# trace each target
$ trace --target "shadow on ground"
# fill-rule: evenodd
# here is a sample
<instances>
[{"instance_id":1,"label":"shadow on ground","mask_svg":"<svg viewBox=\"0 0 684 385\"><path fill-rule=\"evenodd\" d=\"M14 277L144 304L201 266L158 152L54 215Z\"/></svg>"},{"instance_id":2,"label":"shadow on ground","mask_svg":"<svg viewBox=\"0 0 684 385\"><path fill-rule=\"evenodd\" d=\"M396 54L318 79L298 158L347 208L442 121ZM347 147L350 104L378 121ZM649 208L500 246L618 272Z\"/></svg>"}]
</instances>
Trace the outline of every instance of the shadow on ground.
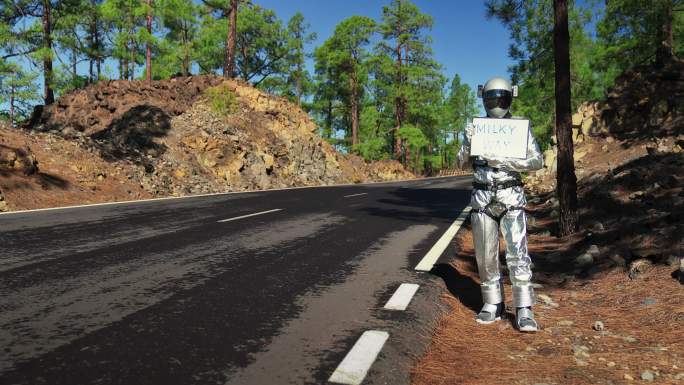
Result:
<instances>
[{"instance_id":1,"label":"shadow on ground","mask_svg":"<svg viewBox=\"0 0 684 385\"><path fill-rule=\"evenodd\" d=\"M102 158L110 162L125 159L144 166L147 172L153 172L152 163L148 160L148 156L154 158L161 156L166 150L166 146L155 141L155 139L166 136L171 128L171 117L159 107L147 105L140 105L132 108L126 112L119 118L115 120L105 129L90 136L97 144Z\"/></svg>"},{"instance_id":2,"label":"shadow on ground","mask_svg":"<svg viewBox=\"0 0 684 385\"><path fill-rule=\"evenodd\" d=\"M684 196L683 185L684 153L648 154L613 169L611 173L586 180L578 186L580 214L580 230L574 235L562 238L555 238L558 232L557 219L552 214L556 207L547 201L553 197L551 193L540 195L528 211L535 219L536 225L529 226L528 232L537 244L533 258L537 270L552 273L571 273L583 278L590 278L599 273L617 267L624 268L635 260L644 259L657 264L666 263L671 256L681 256L684 230ZM576 257L586 252L591 245L598 245L599 251L592 264L585 267L577 266L573 263ZM543 237L546 231L555 237Z\"/></svg>"},{"instance_id":3,"label":"shadow on ground","mask_svg":"<svg viewBox=\"0 0 684 385\"><path fill-rule=\"evenodd\" d=\"M463 305L477 313L483 305L480 293L480 285L471 278L466 275L461 274L452 264L439 263L441 264L435 264L430 273L442 279L448 290L454 298L458 299Z\"/></svg>"}]
</instances>

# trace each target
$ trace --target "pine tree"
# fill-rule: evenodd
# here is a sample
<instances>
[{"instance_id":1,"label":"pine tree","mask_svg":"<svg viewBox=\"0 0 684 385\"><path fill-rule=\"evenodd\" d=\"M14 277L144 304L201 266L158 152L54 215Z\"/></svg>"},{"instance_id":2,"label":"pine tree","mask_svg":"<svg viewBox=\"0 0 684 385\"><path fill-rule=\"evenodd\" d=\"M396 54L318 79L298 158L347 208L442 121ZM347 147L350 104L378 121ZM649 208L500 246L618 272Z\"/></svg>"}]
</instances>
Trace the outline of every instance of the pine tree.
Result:
<instances>
[{"instance_id":1,"label":"pine tree","mask_svg":"<svg viewBox=\"0 0 684 385\"><path fill-rule=\"evenodd\" d=\"M313 102L311 108L311 112L321 129L320 135L333 145L337 144L334 137L337 130L338 113L339 105L338 91L339 77L335 70L329 63L329 45L323 44L315 49L314 53L315 65L315 72Z\"/></svg>"},{"instance_id":2,"label":"pine tree","mask_svg":"<svg viewBox=\"0 0 684 385\"><path fill-rule=\"evenodd\" d=\"M163 56L158 58L158 65L156 71L161 79L176 74L180 74L187 77L190 73L193 59L195 55L193 46L198 33L198 8L193 2L184 0L156 0L160 2L160 12L162 24L167 31L160 50Z\"/></svg>"},{"instance_id":3,"label":"pine tree","mask_svg":"<svg viewBox=\"0 0 684 385\"><path fill-rule=\"evenodd\" d=\"M421 13L415 5L407 0L393 0L390 5L383 7L380 30L384 40L378 45L378 52L386 58L392 58L392 63L385 59L380 61L383 65L383 71L393 79L392 83L388 83L388 90L387 95L393 99L394 123L394 153L396 158L403 158L402 143L399 131L406 121L410 106L410 95L420 95L422 90L416 89L415 86L420 84L423 77L435 77L439 69L439 65L432 60L432 53L429 45L431 40L423 32L432 27L433 19L428 15Z\"/></svg>"},{"instance_id":4,"label":"pine tree","mask_svg":"<svg viewBox=\"0 0 684 385\"><path fill-rule=\"evenodd\" d=\"M43 71L43 82L44 104L48 105L54 103L54 79L53 60L55 52L53 46L53 29L55 20L68 2L67 0L3 0L0 9L3 16L3 20L7 22L14 37L14 43L22 48L10 54L6 54L5 58L17 56L23 56L31 61Z\"/></svg>"},{"instance_id":5,"label":"pine tree","mask_svg":"<svg viewBox=\"0 0 684 385\"><path fill-rule=\"evenodd\" d=\"M351 143L352 148L359 143L358 138L360 110L363 88L367 78L367 71L364 64L370 54L366 49L376 28L375 22L370 18L359 16L353 16L338 24L331 38L324 43L325 51L319 51L318 58L328 66L325 71L337 74L337 97L343 100L348 109L348 120L350 125ZM321 52L325 52L325 57L321 57Z\"/></svg>"},{"instance_id":6,"label":"pine tree","mask_svg":"<svg viewBox=\"0 0 684 385\"><path fill-rule=\"evenodd\" d=\"M447 167L451 167L455 159L454 155L456 151L455 146L448 146L450 138L455 145L460 134L461 135L468 120L475 116L478 112L476 95L469 85L461 82L459 75L457 73L452 80L449 90L449 94L445 101L443 115L442 128L443 148L442 152L443 158L443 164Z\"/></svg>"},{"instance_id":7,"label":"pine tree","mask_svg":"<svg viewBox=\"0 0 684 385\"><path fill-rule=\"evenodd\" d=\"M119 71L120 79L134 79L136 64L143 64L143 46L154 40L153 36L147 32L146 27L148 9L147 4L141 0L104 0L101 9L103 17L108 25L109 39L112 45L111 56L119 62Z\"/></svg>"},{"instance_id":8,"label":"pine tree","mask_svg":"<svg viewBox=\"0 0 684 385\"><path fill-rule=\"evenodd\" d=\"M644 63L652 61L659 65L674 55L684 53L684 0L655 0L647 2L640 0L614 0L606 2L604 17L597 23L597 32L604 46L603 56L600 61L605 66L617 66L617 71L623 71L635 64Z\"/></svg>"},{"instance_id":9,"label":"pine tree","mask_svg":"<svg viewBox=\"0 0 684 385\"><path fill-rule=\"evenodd\" d=\"M286 79L287 89L283 94L291 96L297 104L301 104L304 96L310 92L311 86L311 81L310 76L305 67L305 63L307 55L304 48L305 44L309 44L316 39L316 34L307 32L311 25L305 22L304 17L299 11L288 21L287 31L288 39L288 49L289 53L286 58L285 75Z\"/></svg>"},{"instance_id":10,"label":"pine tree","mask_svg":"<svg viewBox=\"0 0 684 385\"><path fill-rule=\"evenodd\" d=\"M288 54L287 37L281 21L273 11L256 5L244 8L238 14L236 41L236 57L237 71L240 77L247 81L251 81L254 85L258 85L270 76L282 73L285 65L285 59Z\"/></svg>"},{"instance_id":11,"label":"pine tree","mask_svg":"<svg viewBox=\"0 0 684 385\"><path fill-rule=\"evenodd\" d=\"M283 68L287 54L287 37L281 21L273 11L254 5L246 5L239 7L237 15L236 50L236 73L243 79L257 86L271 76L283 73ZM226 36L226 24L216 17L222 13L211 8L205 8L200 30L196 45L197 62L202 72L211 73L225 66L224 55L226 44L222 36Z\"/></svg>"},{"instance_id":12,"label":"pine tree","mask_svg":"<svg viewBox=\"0 0 684 385\"><path fill-rule=\"evenodd\" d=\"M89 83L94 83L100 79L102 75L102 66L107 54L104 40L105 30L105 26L102 18L101 5L103 0L82 0L84 4L79 15L86 38L86 46L84 50L89 62L89 70L88 75Z\"/></svg>"},{"instance_id":13,"label":"pine tree","mask_svg":"<svg viewBox=\"0 0 684 385\"><path fill-rule=\"evenodd\" d=\"M152 31L153 13L152 0L146 0L146 16L146 37L145 41L146 45L146 81L150 83L152 78L151 57L151 51Z\"/></svg>"},{"instance_id":14,"label":"pine tree","mask_svg":"<svg viewBox=\"0 0 684 385\"><path fill-rule=\"evenodd\" d=\"M238 0L230 0L230 18L226 43L226 63L224 67L224 77L233 77L235 73L235 54L237 34Z\"/></svg>"},{"instance_id":15,"label":"pine tree","mask_svg":"<svg viewBox=\"0 0 684 385\"><path fill-rule=\"evenodd\" d=\"M60 64L55 70L54 79L54 86L58 95L62 94L74 89L83 87L90 80L85 76L78 75L78 65L82 62L88 60L88 48L86 39L83 39L83 34L84 20L83 15L87 13L87 9L88 3L83 0L72 0L64 3L61 10L59 18L55 20L53 27L54 52L54 56Z\"/></svg>"},{"instance_id":16,"label":"pine tree","mask_svg":"<svg viewBox=\"0 0 684 385\"><path fill-rule=\"evenodd\" d=\"M574 154L572 137L570 59L570 37L568 29L568 7L567 0L554 0L554 46L556 133L558 138L557 193L559 201L560 216L559 221L559 232L561 236L572 234L577 230L578 224L577 199L577 189L574 165Z\"/></svg>"},{"instance_id":17,"label":"pine tree","mask_svg":"<svg viewBox=\"0 0 684 385\"><path fill-rule=\"evenodd\" d=\"M486 4L488 16L498 18L509 30L513 41L508 55L516 62L509 70L512 82L520 86L520 95L512 105L512 114L530 118L534 133L543 149L549 145L553 134L555 106L554 89L554 70L553 39L554 17L552 0L535 0L531 1L515 0L488 0ZM600 50L596 43L589 37L585 27L591 20L589 13L572 4L568 11L571 60L570 67L571 77L575 80L572 84L571 108L576 108L581 102L601 97L606 86L612 82L611 76L605 72L597 71L596 56Z\"/></svg>"},{"instance_id":18,"label":"pine tree","mask_svg":"<svg viewBox=\"0 0 684 385\"><path fill-rule=\"evenodd\" d=\"M225 32L220 35L225 37L222 45L224 51L222 56L223 58L222 68L224 77L231 77L235 76L235 53L237 38L237 29L239 14L239 9L238 0L201 0L207 9L219 20L225 20L219 22L223 25L218 29Z\"/></svg>"},{"instance_id":19,"label":"pine tree","mask_svg":"<svg viewBox=\"0 0 684 385\"><path fill-rule=\"evenodd\" d=\"M306 68L306 58L313 56L305 51L305 44L311 43L316 37L316 33L308 33L309 25L304 19L304 16L298 12L289 20L285 31L286 37L286 54L283 61L282 72L271 76L260 84L260 88L268 92L276 94L287 98L291 101L307 109L312 106L303 105L304 98L313 92L313 80Z\"/></svg>"},{"instance_id":20,"label":"pine tree","mask_svg":"<svg viewBox=\"0 0 684 385\"><path fill-rule=\"evenodd\" d=\"M26 72L16 63L6 62L0 62L0 105L8 105L8 121L11 127L22 118L26 117L30 112L33 105L39 98L36 82L38 74L31 72Z\"/></svg>"}]
</instances>

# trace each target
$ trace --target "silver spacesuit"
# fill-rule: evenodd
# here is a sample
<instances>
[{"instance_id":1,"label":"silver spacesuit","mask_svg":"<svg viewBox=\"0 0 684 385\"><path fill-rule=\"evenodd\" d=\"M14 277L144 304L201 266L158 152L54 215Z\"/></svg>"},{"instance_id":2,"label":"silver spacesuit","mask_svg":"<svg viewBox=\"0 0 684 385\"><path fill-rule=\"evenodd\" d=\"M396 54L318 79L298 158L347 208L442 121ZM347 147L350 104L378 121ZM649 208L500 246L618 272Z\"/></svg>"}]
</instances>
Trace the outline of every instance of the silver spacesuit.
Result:
<instances>
[{"instance_id":1,"label":"silver spacesuit","mask_svg":"<svg viewBox=\"0 0 684 385\"><path fill-rule=\"evenodd\" d=\"M516 309L516 323L520 331L536 331L538 327L530 307L534 304L534 295L531 283L531 260L528 254L526 232L526 215L524 209L526 202L520 172L540 169L543 165L542 155L538 145L530 131L528 135L527 158L523 159L496 157L470 157L470 138L472 134L472 125L468 125L464 142L458 154L458 159L461 169L471 162L474 170L474 180L471 201L472 212L471 217L475 254L481 283L481 289L484 305L476 320L480 323L489 323L499 320L504 312L503 286L499 260L499 228L503 234L506 245L506 261L509 271L513 293L513 302ZM487 82L482 90L483 103L489 118L510 118L509 110L513 95L512 88L508 82L501 78L493 78Z\"/></svg>"}]
</instances>

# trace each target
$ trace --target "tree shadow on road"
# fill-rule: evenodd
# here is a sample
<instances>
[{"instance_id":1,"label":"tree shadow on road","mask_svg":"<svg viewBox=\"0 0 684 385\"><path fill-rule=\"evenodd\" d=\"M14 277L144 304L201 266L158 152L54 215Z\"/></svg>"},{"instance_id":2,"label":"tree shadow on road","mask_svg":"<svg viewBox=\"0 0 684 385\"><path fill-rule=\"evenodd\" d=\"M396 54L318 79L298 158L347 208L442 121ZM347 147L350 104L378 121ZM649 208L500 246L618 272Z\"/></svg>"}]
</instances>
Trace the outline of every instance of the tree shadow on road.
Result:
<instances>
[{"instance_id":1,"label":"tree shadow on road","mask_svg":"<svg viewBox=\"0 0 684 385\"><path fill-rule=\"evenodd\" d=\"M470 199L470 189L448 188L402 188L388 193L394 197L391 198L379 199L377 206L362 209L370 215L387 217L397 220L402 220L423 223L427 223L435 219L448 220L454 220L457 216L462 208Z\"/></svg>"}]
</instances>

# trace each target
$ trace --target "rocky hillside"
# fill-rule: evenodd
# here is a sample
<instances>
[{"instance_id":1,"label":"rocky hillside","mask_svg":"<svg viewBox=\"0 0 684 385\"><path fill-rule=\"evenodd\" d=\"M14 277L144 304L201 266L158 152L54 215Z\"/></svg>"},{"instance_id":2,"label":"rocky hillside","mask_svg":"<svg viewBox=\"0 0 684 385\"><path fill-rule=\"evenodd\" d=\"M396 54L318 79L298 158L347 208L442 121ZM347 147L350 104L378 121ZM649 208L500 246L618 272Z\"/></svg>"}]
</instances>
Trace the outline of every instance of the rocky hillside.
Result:
<instances>
[{"instance_id":1,"label":"rocky hillside","mask_svg":"<svg viewBox=\"0 0 684 385\"><path fill-rule=\"evenodd\" d=\"M578 240L575 268L582 269L619 263L623 266L641 259L659 263L680 255L684 231L684 74L684 61L673 61L660 71L646 66L633 69L619 78L606 100L584 103L573 117L574 154L583 230L580 235L589 237ZM558 216L557 201L554 195L556 147L545 152L545 168L528 179L528 186L537 198L531 201L542 222L552 224L545 229L552 235L555 231L554 223ZM600 255L589 258L584 251L593 244L604 250Z\"/></svg>"},{"instance_id":2,"label":"rocky hillside","mask_svg":"<svg viewBox=\"0 0 684 385\"><path fill-rule=\"evenodd\" d=\"M151 83L120 81L102 82L63 96L52 106L37 109L27 126L20 130L0 128L0 197L0 210L22 209L110 201L219 192L406 179L414 177L395 161L367 163L357 156L340 153L316 134L316 127L307 114L298 107L281 98L266 94L242 82L208 76L179 78ZM30 170L23 165L33 164Z\"/></svg>"}]
</instances>

